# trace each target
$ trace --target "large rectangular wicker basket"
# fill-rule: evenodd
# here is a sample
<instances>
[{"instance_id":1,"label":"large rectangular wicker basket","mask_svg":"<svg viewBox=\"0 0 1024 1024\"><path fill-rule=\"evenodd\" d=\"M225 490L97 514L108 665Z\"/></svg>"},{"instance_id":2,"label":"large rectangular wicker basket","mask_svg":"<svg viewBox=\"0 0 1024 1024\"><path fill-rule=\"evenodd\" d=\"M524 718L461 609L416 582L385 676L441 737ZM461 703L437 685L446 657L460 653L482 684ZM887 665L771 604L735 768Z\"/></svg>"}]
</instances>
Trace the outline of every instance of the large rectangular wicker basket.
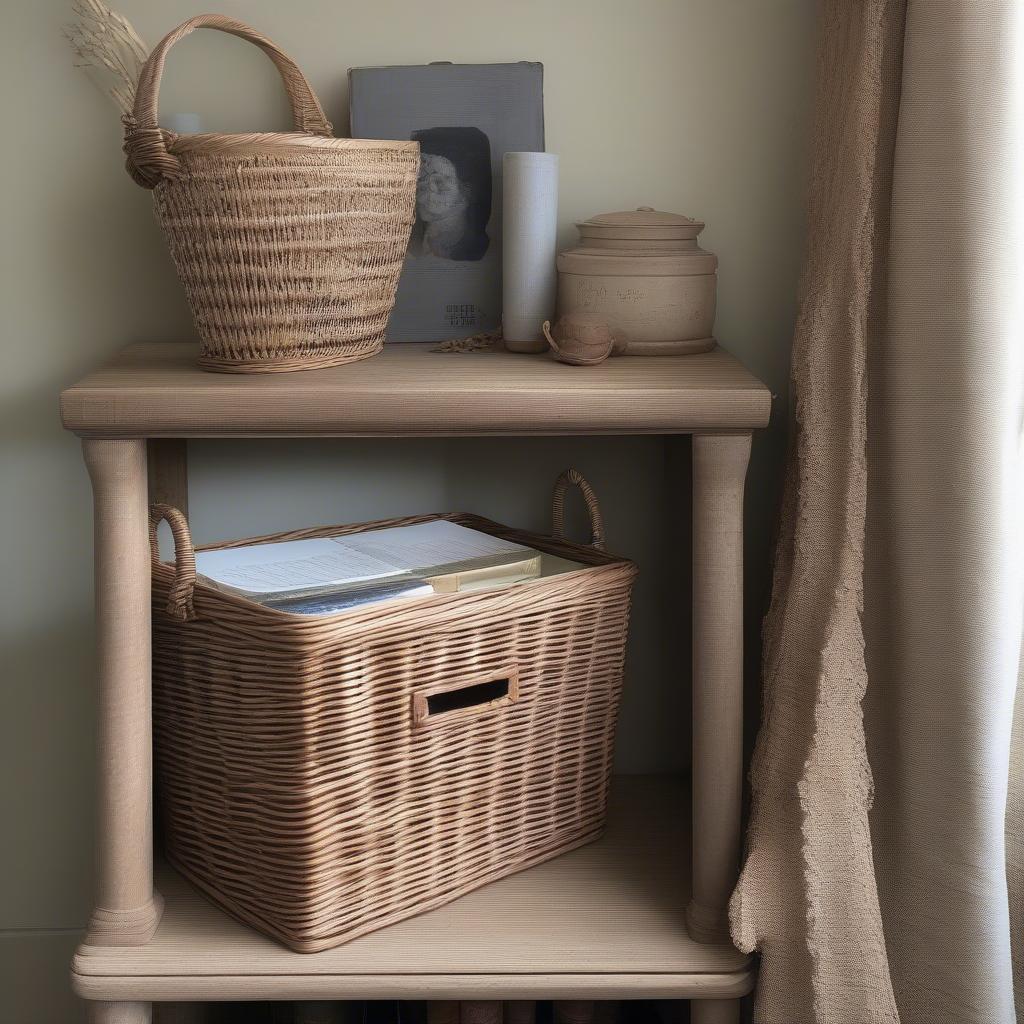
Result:
<instances>
[{"instance_id":1,"label":"large rectangular wicker basket","mask_svg":"<svg viewBox=\"0 0 1024 1024\"><path fill-rule=\"evenodd\" d=\"M475 888L591 841L603 830L635 565L601 551L600 518L589 487L571 470L556 485L554 533L561 534L561 504L568 481L582 485L594 518L594 547L513 529L470 515L432 516L294 532L214 547L329 535L443 518L583 563L585 568L500 589L389 602L322 617L291 616L197 583L194 556L184 517L166 506L153 506L151 536L163 518L170 522L176 545L175 564L154 561L154 724L159 806L167 855L174 865L227 911L299 952L319 951L449 901Z\"/></svg>"}]
</instances>

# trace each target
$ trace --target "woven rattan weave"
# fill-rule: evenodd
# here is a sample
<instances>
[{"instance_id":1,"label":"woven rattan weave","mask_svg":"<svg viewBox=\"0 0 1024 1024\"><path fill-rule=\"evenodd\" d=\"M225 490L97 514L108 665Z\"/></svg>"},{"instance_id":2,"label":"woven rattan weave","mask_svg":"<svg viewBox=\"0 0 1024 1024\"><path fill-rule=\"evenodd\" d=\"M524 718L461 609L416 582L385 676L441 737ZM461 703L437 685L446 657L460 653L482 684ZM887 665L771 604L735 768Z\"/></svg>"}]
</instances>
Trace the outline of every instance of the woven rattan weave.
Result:
<instances>
[{"instance_id":1,"label":"woven rattan weave","mask_svg":"<svg viewBox=\"0 0 1024 1024\"><path fill-rule=\"evenodd\" d=\"M417 142L337 139L310 85L293 61L270 41L242 23L217 15L201 15L182 24L157 45L141 70L132 116L124 118L128 170L139 184L154 190L155 210L189 300L202 344L201 367L230 372L271 372L328 366L363 358L379 351L393 302L413 220L419 147ZM178 136L157 126L158 90L167 53L174 43L200 27L222 30L253 42L269 55L281 74L292 108L295 133L209 134Z\"/></svg>"},{"instance_id":2,"label":"woven rattan weave","mask_svg":"<svg viewBox=\"0 0 1024 1024\"><path fill-rule=\"evenodd\" d=\"M184 516L166 505L152 507L154 622L154 735L159 799L169 860L208 895L239 918L302 953L325 949L430 908L597 838L603 827L635 565L603 552L597 503L585 482L572 470L556 486L554 516L558 535L566 483L579 483L591 509L594 547L513 529L467 514L442 517L585 564L584 568L495 590L387 602L325 617L303 617L272 610L197 582L193 550ZM333 535L440 518L415 517L361 525L304 530L214 547ZM156 560L156 527L166 518L177 545L175 565Z\"/></svg>"}]
</instances>

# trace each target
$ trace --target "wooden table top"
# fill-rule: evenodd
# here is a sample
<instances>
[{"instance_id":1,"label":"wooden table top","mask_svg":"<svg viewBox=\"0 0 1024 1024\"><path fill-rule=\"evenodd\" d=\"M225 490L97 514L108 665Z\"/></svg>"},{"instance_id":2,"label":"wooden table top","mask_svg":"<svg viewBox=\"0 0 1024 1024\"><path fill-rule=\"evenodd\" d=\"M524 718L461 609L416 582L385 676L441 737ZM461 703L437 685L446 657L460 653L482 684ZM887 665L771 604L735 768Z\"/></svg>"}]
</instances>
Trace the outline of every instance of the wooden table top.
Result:
<instances>
[{"instance_id":1,"label":"wooden table top","mask_svg":"<svg viewBox=\"0 0 1024 1024\"><path fill-rule=\"evenodd\" d=\"M739 361L720 348L697 355L613 358L596 367L567 367L547 355L529 356L504 352L440 353L423 344L388 344L379 356L337 367L289 373L243 375L210 373L196 367L197 345L182 343L137 343L124 348L108 363L61 393L61 417L65 428L86 437L481 436L624 434L657 434L752 430L768 424L772 394Z\"/></svg>"}]
</instances>

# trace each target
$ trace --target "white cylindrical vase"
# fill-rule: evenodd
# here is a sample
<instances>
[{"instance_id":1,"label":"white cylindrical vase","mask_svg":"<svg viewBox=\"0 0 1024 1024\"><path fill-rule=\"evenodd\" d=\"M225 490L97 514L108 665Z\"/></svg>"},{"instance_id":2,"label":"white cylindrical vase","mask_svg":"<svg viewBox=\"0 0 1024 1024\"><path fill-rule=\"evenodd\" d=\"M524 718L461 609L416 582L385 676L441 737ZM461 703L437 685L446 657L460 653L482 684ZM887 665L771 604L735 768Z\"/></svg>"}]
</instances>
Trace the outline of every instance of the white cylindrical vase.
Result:
<instances>
[{"instance_id":1,"label":"white cylindrical vase","mask_svg":"<svg viewBox=\"0 0 1024 1024\"><path fill-rule=\"evenodd\" d=\"M558 155L538 152L509 152L503 156L503 293L502 328L506 349L518 352L544 352L548 347L542 332L542 323L554 317L557 280L556 272L558 167Z\"/></svg>"}]
</instances>

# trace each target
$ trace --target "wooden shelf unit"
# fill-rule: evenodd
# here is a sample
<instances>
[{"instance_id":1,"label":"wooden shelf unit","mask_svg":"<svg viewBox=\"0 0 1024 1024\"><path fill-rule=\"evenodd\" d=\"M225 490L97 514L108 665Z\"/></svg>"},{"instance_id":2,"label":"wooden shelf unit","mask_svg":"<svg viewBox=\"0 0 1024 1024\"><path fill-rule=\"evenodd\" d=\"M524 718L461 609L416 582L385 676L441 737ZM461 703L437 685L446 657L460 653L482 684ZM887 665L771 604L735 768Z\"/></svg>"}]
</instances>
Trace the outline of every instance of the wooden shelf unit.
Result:
<instances>
[{"instance_id":1,"label":"wooden shelf unit","mask_svg":"<svg viewBox=\"0 0 1024 1024\"><path fill-rule=\"evenodd\" d=\"M673 998L742 996L751 986L750 962L727 943L701 944L689 938L684 920L688 898L688 786L667 778L628 777L616 780L607 833L597 842L490 885L437 910L410 919L320 954L297 954L241 924L211 904L170 867L159 868L156 883L165 900L164 914L153 938L144 946L110 947L83 945L74 959L73 980L77 993L90 999L252 999L270 995L301 999L447 998L452 999L523 998L624 998L642 988L646 995Z\"/></svg>"},{"instance_id":2,"label":"wooden shelf unit","mask_svg":"<svg viewBox=\"0 0 1024 1024\"><path fill-rule=\"evenodd\" d=\"M752 431L767 424L772 399L768 390L722 349L694 356L615 358L598 367L569 368L544 357L502 353L441 354L419 345L390 345L376 358L337 368L289 374L238 376L206 373L195 367L195 345L132 344L61 396L63 425L81 436L94 494L100 777L96 909L71 971L75 990L90 1002L95 1024L146 1024L154 1000L403 998L464 999L692 998L695 1024L737 1022L740 997L753 986L753 967L728 941L724 911L738 868L742 771L742 504ZM226 916L167 867L153 874L148 501L164 499L187 509L186 439L229 437L529 436L555 434L693 434L693 786L662 779L623 779L617 783L607 835L598 842L468 895L449 905L318 955L294 954Z\"/></svg>"}]
</instances>

